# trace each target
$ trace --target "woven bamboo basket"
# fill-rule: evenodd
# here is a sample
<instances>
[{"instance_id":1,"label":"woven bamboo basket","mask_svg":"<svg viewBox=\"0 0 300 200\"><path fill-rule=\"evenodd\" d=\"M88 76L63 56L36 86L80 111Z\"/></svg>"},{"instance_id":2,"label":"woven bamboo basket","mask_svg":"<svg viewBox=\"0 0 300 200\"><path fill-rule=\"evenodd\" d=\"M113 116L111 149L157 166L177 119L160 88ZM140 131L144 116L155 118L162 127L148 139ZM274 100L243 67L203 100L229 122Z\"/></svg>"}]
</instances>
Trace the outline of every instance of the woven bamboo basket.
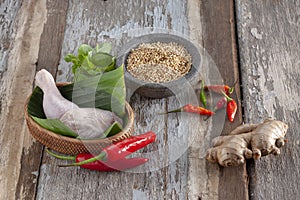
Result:
<instances>
[{"instance_id":1,"label":"woven bamboo basket","mask_svg":"<svg viewBox=\"0 0 300 200\"><path fill-rule=\"evenodd\" d=\"M93 153L97 154L101 152L103 148L104 148L115 142L126 139L131 136L134 128L134 114L132 109L128 102L126 102L125 107L127 118L127 123L123 130L117 134L113 136L107 138L91 140L82 140L68 137L57 134L42 127L32 119L28 112L27 106L30 99L31 95L27 99L24 109L26 122L30 133L34 138L42 144L49 148L62 153L72 155L76 155L80 153ZM57 85L64 85L67 83L59 83Z\"/></svg>"}]
</instances>

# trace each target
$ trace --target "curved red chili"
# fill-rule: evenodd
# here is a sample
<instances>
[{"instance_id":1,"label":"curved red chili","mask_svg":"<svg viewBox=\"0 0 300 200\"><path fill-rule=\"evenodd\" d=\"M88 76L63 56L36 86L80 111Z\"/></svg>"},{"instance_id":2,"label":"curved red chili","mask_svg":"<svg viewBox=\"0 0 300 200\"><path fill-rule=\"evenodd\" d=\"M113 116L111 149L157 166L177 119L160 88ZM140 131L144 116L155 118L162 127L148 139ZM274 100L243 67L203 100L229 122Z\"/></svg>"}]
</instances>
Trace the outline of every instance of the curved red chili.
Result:
<instances>
[{"instance_id":1,"label":"curved red chili","mask_svg":"<svg viewBox=\"0 0 300 200\"><path fill-rule=\"evenodd\" d=\"M147 158L125 158L127 159L116 160L118 161L106 163L109 167L117 171L123 171L129 169L134 168L143 164L144 164L150 160Z\"/></svg>"},{"instance_id":2,"label":"curved red chili","mask_svg":"<svg viewBox=\"0 0 300 200\"><path fill-rule=\"evenodd\" d=\"M215 113L209 110L198 106L194 106L190 104L187 104L182 107L181 108L166 112L167 113L162 113L160 114L164 114L180 112L195 113L201 115L206 115L210 116L214 114L215 114Z\"/></svg>"},{"instance_id":3,"label":"curved red chili","mask_svg":"<svg viewBox=\"0 0 300 200\"><path fill-rule=\"evenodd\" d=\"M236 102L232 99L231 101L227 102L227 116L230 122L233 122L237 111L237 106Z\"/></svg>"},{"instance_id":4,"label":"curved red chili","mask_svg":"<svg viewBox=\"0 0 300 200\"><path fill-rule=\"evenodd\" d=\"M194 113L202 115L206 115L210 116L214 114L215 113L211 111L204 108L198 106L194 106L190 104L185 105L182 109L185 112Z\"/></svg>"},{"instance_id":5,"label":"curved red chili","mask_svg":"<svg viewBox=\"0 0 300 200\"><path fill-rule=\"evenodd\" d=\"M107 172L116 171L116 170L106 165L104 162L98 160L96 161L85 164L80 165L81 168L92 170L102 171ZM75 159L75 162L78 163L88 159L90 159L94 157L92 154L86 153L82 153L84 154L78 154Z\"/></svg>"},{"instance_id":6,"label":"curved red chili","mask_svg":"<svg viewBox=\"0 0 300 200\"><path fill-rule=\"evenodd\" d=\"M101 161L99 160L85 164L80 165L81 168L83 168L91 170L103 171L107 172L118 171L123 171L128 169L133 168L146 163L149 159L147 158L127 158L129 159L124 158L114 162L106 161L108 162ZM76 163L80 163L81 162L89 159L95 157L91 154L80 154L76 156Z\"/></svg>"},{"instance_id":7,"label":"curved red chili","mask_svg":"<svg viewBox=\"0 0 300 200\"><path fill-rule=\"evenodd\" d=\"M227 101L227 110L226 108L228 120L231 122L233 122L237 111L237 105L234 99L231 98L223 92L224 95Z\"/></svg>"},{"instance_id":8,"label":"curved red chili","mask_svg":"<svg viewBox=\"0 0 300 200\"><path fill-rule=\"evenodd\" d=\"M214 108L214 112L216 112L216 111L221 109L224 108L227 102L227 101L226 97L223 97L220 99L219 100L216 104Z\"/></svg>"},{"instance_id":9,"label":"curved red chili","mask_svg":"<svg viewBox=\"0 0 300 200\"><path fill-rule=\"evenodd\" d=\"M231 94L229 92L231 88L227 85L207 85L203 87L205 88L204 89L212 91L219 94L223 94L221 93L224 92L227 94Z\"/></svg>"},{"instance_id":10,"label":"curved red chili","mask_svg":"<svg viewBox=\"0 0 300 200\"><path fill-rule=\"evenodd\" d=\"M107 159L111 161L115 161L125 157L142 148L151 143L155 141L156 137L155 133L151 131L150 131L143 134L135 136L133 136L124 140L114 143L114 144L107 147L102 151L106 153L106 159Z\"/></svg>"},{"instance_id":11,"label":"curved red chili","mask_svg":"<svg viewBox=\"0 0 300 200\"><path fill-rule=\"evenodd\" d=\"M101 171L104 172L121 171L136 167L145 163L150 159L146 158L130 158L128 159L124 158L113 162L106 162L98 160L96 161L85 164L80 165L80 167L85 169ZM92 158L95 156L89 153L83 153L79 154L75 157L76 156L64 156L56 154L46 149L47 153L57 158L67 160L72 160L76 162L77 163L79 163ZM63 167L69 165L60 165Z\"/></svg>"},{"instance_id":12,"label":"curved red chili","mask_svg":"<svg viewBox=\"0 0 300 200\"><path fill-rule=\"evenodd\" d=\"M112 162L123 159L127 156L136 151L155 141L156 137L155 133L151 131L150 131L143 134L135 136L132 136L128 138L121 141L119 141L103 149L103 151L98 155L89 159L84 160L80 162L75 163L68 165L64 165L67 166L78 166L89 163L99 160Z\"/></svg>"},{"instance_id":13,"label":"curved red chili","mask_svg":"<svg viewBox=\"0 0 300 200\"><path fill-rule=\"evenodd\" d=\"M213 91L213 92L221 94L224 92L227 95L231 94L232 92L233 94L235 83L236 85L238 81L237 79L231 87L227 85L208 85L204 86L204 89Z\"/></svg>"}]
</instances>

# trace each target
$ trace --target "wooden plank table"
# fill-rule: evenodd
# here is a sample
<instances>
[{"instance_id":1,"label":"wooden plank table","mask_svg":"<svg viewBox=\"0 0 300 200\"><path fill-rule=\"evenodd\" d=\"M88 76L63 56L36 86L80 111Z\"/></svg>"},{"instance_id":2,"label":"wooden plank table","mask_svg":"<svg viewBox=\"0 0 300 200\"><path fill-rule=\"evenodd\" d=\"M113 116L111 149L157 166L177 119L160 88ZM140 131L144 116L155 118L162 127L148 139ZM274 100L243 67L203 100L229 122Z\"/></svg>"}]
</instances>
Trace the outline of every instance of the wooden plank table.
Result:
<instances>
[{"instance_id":1,"label":"wooden plank table","mask_svg":"<svg viewBox=\"0 0 300 200\"><path fill-rule=\"evenodd\" d=\"M0 155L0 199L166 199L299 199L300 158L298 129L300 129L300 91L298 84L300 77L299 61L300 49L300 5L299 1L280 1L264 0L252 1L214 0L208 1L186 0L156 0L148 1L132 0L108 1L50 0L0 0ZM44 151L44 147L31 137L24 121L23 108L26 98L32 91L34 84L34 74L40 69L45 68L55 76L57 81L71 81L70 65L62 59L68 53L75 53L80 44L85 43L92 45L105 41L113 43L114 53L118 54L118 48L136 36L154 32L166 32L185 36L198 45L202 55L201 78L207 78L213 83L220 80L214 75L219 75L227 85L231 85L237 80L233 97L238 103L239 107L237 117L234 123L226 122L224 111L207 121L182 115L156 115L156 113L173 109L181 104L176 97L160 99L151 99L135 94L129 99L135 113L135 134L151 130L156 131L158 135L157 142L146 150L153 153L149 158L154 161L155 170L139 173L122 172L118 173L102 173L76 168L60 168L56 166L65 162L48 156ZM256 161L249 160L246 164L235 168L224 168L207 162L204 157L212 138L220 134L225 135L243 122L257 123L268 117L276 118L290 124L287 136L289 141L279 157L269 156ZM188 143L179 150L174 145L179 138ZM157 153L156 149L163 150Z\"/></svg>"}]
</instances>

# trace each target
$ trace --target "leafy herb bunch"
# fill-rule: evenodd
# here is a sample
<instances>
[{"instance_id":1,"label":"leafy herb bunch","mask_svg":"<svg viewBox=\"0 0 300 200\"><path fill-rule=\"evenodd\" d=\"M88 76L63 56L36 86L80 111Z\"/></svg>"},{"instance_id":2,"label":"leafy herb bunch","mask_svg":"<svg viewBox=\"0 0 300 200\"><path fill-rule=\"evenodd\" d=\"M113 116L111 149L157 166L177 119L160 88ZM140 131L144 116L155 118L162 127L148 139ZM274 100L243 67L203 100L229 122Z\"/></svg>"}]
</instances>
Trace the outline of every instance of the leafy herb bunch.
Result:
<instances>
[{"instance_id":1,"label":"leafy herb bunch","mask_svg":"<svg viewBox=\"0 0 300 200\"><path fill-rule=\"evenodd\" d=\"M80 81L85 79L91 76L96 76L105 72L108 72L113 70L116 69L116 61L115 57L110 54L112 47L110 43L103 43L100 45L98 45L94 48L86 44L82 44L78 49L78 54L77 56L73 54L68 54L63 58L67 62L73 62L72 71L74 75L74 82Z\"/></svg>"},{"instance_id":2,"label":"leafy herb bunch","mask_svg":"<svg viewBox=\"0 0 300 200\"><path fill-rule=\"evenodd\" d=\"M75 103L80 107L92 107L112 111L124 120L126 125L125 105L126 93L124 77L124 70L123 66L116 66L116 58L110 54L112 47L110 43L105 43L98 45L94 48L86 44L82 44L78 49L78 55L68 54L64 57L65 61L73 63L72 68L72 72L74 76L73 82L70 84L62 86L58 88L63 97ZM67 127L58 119L47 119L43 111L43 91L38 87L36 87L33 92L28 103L28 112L36 122L45 128L56 133L70 137L76 137L78 136ZM122 128L120 124L115 123L107 129L103 135L104 137L108 137L118 133Z\"/></svg>"}]
</instances>

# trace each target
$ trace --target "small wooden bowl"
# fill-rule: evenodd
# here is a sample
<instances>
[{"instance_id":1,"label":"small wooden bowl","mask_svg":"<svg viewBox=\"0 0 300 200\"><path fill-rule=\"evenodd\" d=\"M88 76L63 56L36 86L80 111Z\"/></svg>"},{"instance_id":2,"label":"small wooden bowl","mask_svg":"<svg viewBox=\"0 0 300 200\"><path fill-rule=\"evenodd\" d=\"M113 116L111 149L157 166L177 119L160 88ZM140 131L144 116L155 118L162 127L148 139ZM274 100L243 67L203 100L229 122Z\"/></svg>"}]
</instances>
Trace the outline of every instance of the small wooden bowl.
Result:
<instances>
[{"instance_id":1,"label":"small wooden bowl","mask_svg":"<svg viewBox=\"0 0 300 200\"><path fill-rule=\"evenodd\" d=\"M24 107L25 117L30 134L38 141L42 144L49 148L62 153L72 155L76 155L80 153L91 153L98 154L106 147L117 141L123 140L131 136L134 129L134 114L132 108L127 101L125 105L126 114L128 119L126 125L121 132L111 137L102 139L88 140L81 140L60 135L46 129L42 127L34 121L28 113L28 108L27 108L31 95L27 99Z\"/></svg>"},{"instance_id":2,"label":"small wooden bowl","mask_svg":"<svg viewBox=\"0 0 300 200\"><path fill-rule=\"evenodd\" d=\"M199 70L201 61L201 57L198 49L192 42L185 38L176 35L161 33L155 33L134 38L122 47L118 53L119 56L117 61L119 66L124 62L125 68L125 80L128 94L131 94L135 92L139 93L140 95L152 98L163 98L171 96L178 93L183 89L186 84L194 85L198 83L199 79ZM155 42L161 42L165 43L174 42L186 48L187 52L191 55L192 59L192 63L190 71L184 76L178 79L169 82L157 83L148 82L143 80L138 79L131 75L131 73L127 71L127 59L132 49L134 49L138 46L143 43L153 43Z\"/></svg>"}]
</instances>

